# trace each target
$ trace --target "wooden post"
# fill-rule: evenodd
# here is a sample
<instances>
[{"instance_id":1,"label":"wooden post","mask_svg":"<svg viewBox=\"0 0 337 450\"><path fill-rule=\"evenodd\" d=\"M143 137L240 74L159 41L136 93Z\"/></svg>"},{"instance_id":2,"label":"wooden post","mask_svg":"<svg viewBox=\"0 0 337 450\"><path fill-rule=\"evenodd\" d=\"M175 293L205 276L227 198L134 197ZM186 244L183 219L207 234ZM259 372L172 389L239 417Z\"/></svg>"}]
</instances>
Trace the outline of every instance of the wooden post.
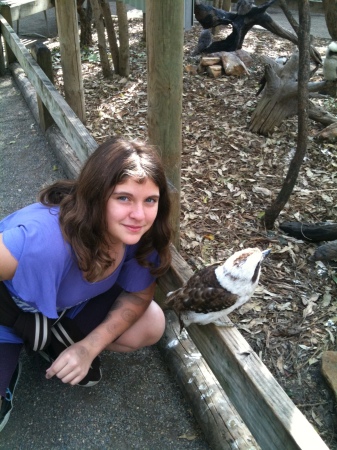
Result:
<instances>
[{"instance_id":1,"label":"wooden post","mask_svg":"<svg viewBox=\"0 0 337 450\"><path fill-rule=\"evenodd\" d=\"M4 4L1 8L1 15L7 20L8 24L12 27L12 21L11 10L9 6L5 5ZM16 60L15 56L10 47L5 40L5 48L7 59L7 64L8 66L12 63L16 61Z\"/></svg>"},{"instance_id":2,"label":"wooden post","mask_svg":"<svg viewBox=\"0 0 337 450\"><path fill-rule=\"evenodd\" d=\"M0 76L4 76L6 71L5 61L3 48L2 44L1 33L1 29L0 32Z\"/></svg>"},{"instance_id":3,"label":"wooden post","mask_svg":"<svg viewBox=\"0 0 337 450\"><path fill-rule=\"evenodd\" d=\"M65 98L67 102L81 121L85 124L85 105L80 53L79 37L77 21L77 17L76 0L56 0L56 13L59 35L61 59L61 63L63 71L63 75L65 94Z\"/></svg>"},{"instance_id":4,"label":"wooden post","mask_svg":"<svg viewBox=\"0 0 337 450\"><path fill-rule=\"evenodd\" d=\"M51 53L47 46L41 42L37 41L32 47L31 52L33 57L52 83L54 83ZM43 103L40 97L37 94L37 102L39 113L39 120L40 128L45 132L50 126L54 124L54 121L48 110Z\"/></svg>"},{"instance_id":5,"label":"wooden post","mask_svg":"<svg viewBox=\"0 0 337 450\"><path fill-rule=\"evenodd\" d=\"M159 147L168 178L180 195L182 136L181 124L182 106L183 53L184 5L184 0L166 0L162 2L155 0L147 0L146 7L147 53L148 101L148 130L150 142ZM174 242L179 249L179 226L180 206L178 202L173 212L174 227L175 231Z\"/></svg>"}]
</instances>

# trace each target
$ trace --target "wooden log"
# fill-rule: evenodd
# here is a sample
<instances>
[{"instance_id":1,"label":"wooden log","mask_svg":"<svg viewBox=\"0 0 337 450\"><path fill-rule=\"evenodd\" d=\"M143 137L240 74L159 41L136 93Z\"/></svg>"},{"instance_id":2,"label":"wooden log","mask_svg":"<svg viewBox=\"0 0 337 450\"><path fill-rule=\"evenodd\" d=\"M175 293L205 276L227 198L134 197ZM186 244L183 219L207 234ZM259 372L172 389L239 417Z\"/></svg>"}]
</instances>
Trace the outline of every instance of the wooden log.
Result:
<instances>
[{"instance_id":1,"label":"wooden log","mask_svg":"<svg viewBox=\"0 0 337 450\"><path fill-rule=\"evenodd\" d=\"M121 76L128 77L130 73L130 59L129 36L129 32L127 12L126 4L120 0L116 0L116 10L118 18L119 36L119 73Z\"/></svg>"},{"instance_id":2,"label":"wooden log","mask_svg":"<svg viewBox=\"0 0 337 450\"><path fill-rule=\"evenodd\" d=\"M279 225L280 229L286 233L298 239L313 242L328 241L337 239L337 223L326 222L309 224L310 223L290 222L284 222Z\"/></svg>"},{"instance_id":3,"label":"wooden log","mask_svg":"<svg viewBox=\"0 0 337 450\"><path fill-rule=\"evenodd\" d=\"M64 84L65 98L67 102L74 112L84 125L86 123L84 91L82 75L79 39L79 34L77 20L77 15L76 0L56 0L56 13L59 35L60 50Z\"/></svg>"},{"instance_id":4,"label":"wooden log","mask_svg":"<svg viewBox=\"0 0 337 450\"><path fill-rule=\"evenodd\" d=\"M61 95L57 91L53 85L35 61L4 18L0 17L1 31L12 49L21 66L38 94L42 99L62 133L75 152L80 161L84 162L87 158L96 148L97 144L73 111Z\"/></svg>"},{"instance_id":5,"label":"wooden log","mask_svg":"<svg viewBox=\"0 0 337 450\"><path fill-rule=\"evenodd\" d=\"M19 63L18 62L10 64L9 68L27 104L33 115L36 122L39 123L39 112L37 102L37 98L36 91L33 87Z\"/></svg>"},{"instance_id":6,"label":"wooden log","mask_svg":"<svg viewBox=\"0 0 337 450\"><path fill-rule=\"evenodd\" d=\"M160 350L186 398L191 405L194 414L212 450L252 450L260 448L218 382L193 342L187 333L180 334L180 326L174 311L166 311L166 329L163 337L159 343Z\"/></svg>"},{"instance_id":7,"label":"wooden log","mask_svg":"<svg viewBox=\"0 0 337 450\"><path fill-rule=\"evenodd\" d=\"M52 62L51 53L47 46L43 43L38 41L31 47L31 52L33 57L44 72L54 85ZM39 113L39 124L41 129L45 132L50 126L54 124L54 121L48 110L43 103L40 97L37 95L37 101Z\"/></svg>"},{"instance_id":8,"label":"wooden log","mask_svg":"<svg viewBox=\"0 0 337 450\"><path fill-rule=\"evenodd\" d=\"M105 29L101 4L99 0L91 0L91 5L97 33L98 45L99 52L100 56L100 62L102 70L103 76L105 78L111 77L112 73L108 57L105 35Z\"/></svg>"},{"instance_id":9,"label":"wooden log","mask_svg":"<svg viewBox=\"0 0 337 450\"><path fill-rule=\"evenodd\" d=\"M328 448L316 432L312 426L295 406L236 328L221 328L211 325L202 326L192 325L188 327L188 332L223 389L256 440L263 450L306 450L310 449L321 450L328 450ZM187 281L193 272L173 247L172 249L172 265L170 270L158 280L160 289L165 293L175 290Z\"/></svg>"},{"instance_id":10,"label":"wooden log","mask_svg":"<svg viewBox=\"0 0 337 450\"><path fill-rule=\"evenodd\" d=\"M80 172L82 165L75 153L66 140L61 132L55 124L48 128L45 134L46 139L53 151L61 165L64 171L69 179L73 179L77 178Z\"/></svg>"},{"instance_id":11,"label":"wooden log","mask_svg":"<svg viewBox=\"0 0 337 450\"><path fill-rule=\"evenodd\" d=\"M46 129L45 136L51 148L60 162L68 178L72 179L77 177L80 171L82 164L71 147L68 143L58 127L55 124ZM11 72L16 83L20 91L28 105L37 123L39 123L39 115L36 92L32 85L27 78L21 66L17 63L13 63L10 67Z\"/></svg>"}]
</instances>

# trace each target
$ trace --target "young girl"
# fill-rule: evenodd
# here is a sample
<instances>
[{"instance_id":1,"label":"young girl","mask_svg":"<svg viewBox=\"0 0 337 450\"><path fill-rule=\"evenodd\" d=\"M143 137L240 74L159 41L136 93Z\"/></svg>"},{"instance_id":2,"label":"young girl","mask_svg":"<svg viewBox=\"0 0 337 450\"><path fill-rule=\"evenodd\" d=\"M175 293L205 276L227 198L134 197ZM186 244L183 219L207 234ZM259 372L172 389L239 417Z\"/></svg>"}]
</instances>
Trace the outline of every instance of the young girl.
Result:
<instances>
[{"instance_id":1,"label":"young girl","mask_svg":"<svg viewBox=\"0 0 337 450\"><path fill-rule=\"evenodd\" d=\"M153 300L156 277L163 274L170 265L170 229L169 220L170 206L168 188L160 158L152 147L140 142L113 138L103 144L89 157L76 181L64 180L45 188L40 194L40 202L26 207L0 221L0 311L0 393L1 397L0 432L7 422L12 408L12 397L20 372L19 355L23 345L42 354L52 362L46 373L47 380L55 376L65 383L92 386L101 379L98 356L102 351L127 352L156 343L163 334L165 323L163 312Z\"/></svg>"}]
</instances>

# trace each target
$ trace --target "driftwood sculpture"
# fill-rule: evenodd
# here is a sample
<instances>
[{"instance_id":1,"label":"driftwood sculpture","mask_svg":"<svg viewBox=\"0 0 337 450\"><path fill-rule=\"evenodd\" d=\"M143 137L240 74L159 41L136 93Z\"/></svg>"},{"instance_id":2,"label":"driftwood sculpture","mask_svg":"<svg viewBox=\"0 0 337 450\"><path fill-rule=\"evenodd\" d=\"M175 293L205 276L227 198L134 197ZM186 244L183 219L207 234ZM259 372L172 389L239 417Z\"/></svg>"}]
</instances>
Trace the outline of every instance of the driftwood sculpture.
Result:
<instances>
[{"instance_id":1,"label":"driftwood sculpture","mask_svg":"<svg viewBox=\"0 0 337 450\"><path fill-rule=\"evenodd\" d=\"M266 64L264 77L261 81L262 85L258 93L262 91L262 96L255 110L252 115L250 125L250 131L266 135L270 133L287 118L297 114L298 110L298 72L299 56L298 52L294 52L287 62L283 65L265 56L263 58ZM314 105L314 102L309 102L309 118L321 123L326 126L336 122L336 118L327 112ZM309 93L319 92L323 89L327 82L322 80L321 82L309 82L308 87Z\"/></svg>"},{"instance_id":2,"label":"driftwood sculpture","mask_svg":"<svg viewBox=\"0 0 337 450\"><path fill-rule=\"evenodd\" d=\"M232 32L223 40L213 42L208 47L203 50L204 53L211 53L224 51L229 52L235 51L241 49L246 35L254 25L258 25L266 29L276 35L292 42L298 46L298 39L296 35L278 25L266 11L276 0L271 0L259 6L255 6L252 0L239 0L237 3L237 8L236 12L229 12L196 2L194 8L195 17L204 29L213 28L220 25L232 25ZM316 64L321 64L321 57L318 51L312 46L310 50L311 57Z\"/></svg>"}]
</instances>

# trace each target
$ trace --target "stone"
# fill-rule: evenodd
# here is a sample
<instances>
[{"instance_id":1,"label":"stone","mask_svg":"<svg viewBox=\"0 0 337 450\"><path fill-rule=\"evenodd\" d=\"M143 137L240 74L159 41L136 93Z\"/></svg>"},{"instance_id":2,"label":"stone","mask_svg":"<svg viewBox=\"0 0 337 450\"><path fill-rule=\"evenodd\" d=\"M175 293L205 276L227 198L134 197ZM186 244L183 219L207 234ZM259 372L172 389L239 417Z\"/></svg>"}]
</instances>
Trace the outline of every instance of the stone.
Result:
<instances>
[{"instance_id":1,"label":"stone","mask_svg":"<svg viewBox=\"0 0 337 450\"><path fill-rule=\"evenodd\" d=\"M221 65L212 65L207 67L207 72L210 77L217 78L222 75L223 72L222 67Z\"/></svg>"},{"instance_id":2,"label":"stone","mask_svg":"<svg viewBox=\"0 0 337 450\"><path fill-rule=\"evenodd\" d=\"M322 373L327 382L333 391L333 392L337 401L337 351L325 351L322 355Z\"/></svg>"},{"instance_id":3,"label":"stone","mask_svg":"<svg viewBox=\"0 0 337 450\"><path fill-rule=\"evenodd\" d=\"M214 56L216 57L202 57L200 63L203 66L209 66L217 64L220 62L220 57L218 56Z\"/></svg>"},{"instance_id":4,"label":"stone","mask_svg":"<svg viewBox=\"0 0 337 450\"><path fill-rule=\"evenodd\" d=\"M222 64L226 75L238 76L245 75L249 75L249 72L245 65L237 55L233 52L221 52L223 53L221 57Z\"/></svg>"},{"instance_id":5,"label":"stone","mask_svg":"<svg viewBox=\"0 0 337 450\"><path fill-rule=\"evenodd\" d=\"M333 143L337 141L337 122L331 124L318 133L316 136L317 139L323 141L327 141Z\"/></svg>"}]
</instances>

